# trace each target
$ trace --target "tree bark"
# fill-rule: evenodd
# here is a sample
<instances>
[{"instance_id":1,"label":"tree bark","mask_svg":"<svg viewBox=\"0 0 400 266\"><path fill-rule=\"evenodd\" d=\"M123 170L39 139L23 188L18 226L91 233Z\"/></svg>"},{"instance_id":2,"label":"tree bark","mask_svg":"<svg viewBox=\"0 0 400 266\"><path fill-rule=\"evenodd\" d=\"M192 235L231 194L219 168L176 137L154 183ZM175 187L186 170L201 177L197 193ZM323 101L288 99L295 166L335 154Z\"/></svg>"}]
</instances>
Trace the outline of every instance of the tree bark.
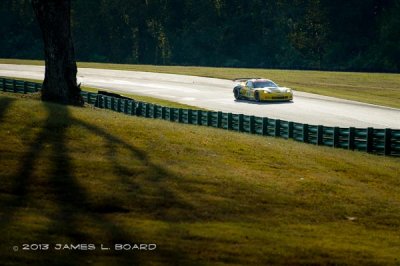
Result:
<instances>
[{"instance_id":1,"label":"tree bark","mask_svg":"<svg viewBox=\"0 0 400 266\"><path fill-rule=\"evenodd\" d=\"M64 104L76 105L83 106L83 100L80 94L80 87L77 83L77 69L71 31L71 0L32 0L32 5L41 30L44 43L45 65L45 77L42 88L42 100L56 102Z\"/></svg>"}]
</instances>

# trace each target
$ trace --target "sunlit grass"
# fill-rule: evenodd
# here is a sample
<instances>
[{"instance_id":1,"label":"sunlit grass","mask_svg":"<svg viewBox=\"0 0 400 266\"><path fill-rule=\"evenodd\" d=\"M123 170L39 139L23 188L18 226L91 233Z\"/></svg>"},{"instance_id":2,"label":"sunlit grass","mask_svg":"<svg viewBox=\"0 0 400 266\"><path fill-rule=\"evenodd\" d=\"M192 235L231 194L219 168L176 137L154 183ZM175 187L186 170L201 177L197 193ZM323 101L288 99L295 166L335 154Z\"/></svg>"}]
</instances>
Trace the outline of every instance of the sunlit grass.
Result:
<instances>
[{"instance_id":1,"label":"sunlit grass","mask_svg":"<svg viewBox=\"0 0 400 266\"><path fill-rule=\"evenodd\" d=\"M397 108L400 108L400 74L374 73L338 72L320 71L279 70L261 69L220 68L202 67L170 66L139 65L117 64L93 63L79 62L78 67L140 71L180 74L229 79L241 77L263 77L271 79L283 86L291 87L296 90L363 102ZM11 59L0 59L0 63L25 64L30 64L43 65L42 61L23 60Z\"/></svg>"},{"instance_id":2,"label":"sunlit grass","mask_svg":"<svg viewBox=\"0 0 400 266\"><path fill-rule=\"evenodd\" d=\"M106 265L156 264L168 265L258 265L281 264L395 265L399 263L400 245L400 159L315 146L268 137L257 136L203 127L184 125L158 120L133 117L99 109L67 107L51 104L9 93L0 93L0 217L0 265L50 264L55 265L87 264ZM34 252L12 251L13 246L25 243L92 243L110 246L114 243L139 243L157 243L158 247L154 252L77 251L73 252L38 251Z\"/></svg>"}]
</instances>

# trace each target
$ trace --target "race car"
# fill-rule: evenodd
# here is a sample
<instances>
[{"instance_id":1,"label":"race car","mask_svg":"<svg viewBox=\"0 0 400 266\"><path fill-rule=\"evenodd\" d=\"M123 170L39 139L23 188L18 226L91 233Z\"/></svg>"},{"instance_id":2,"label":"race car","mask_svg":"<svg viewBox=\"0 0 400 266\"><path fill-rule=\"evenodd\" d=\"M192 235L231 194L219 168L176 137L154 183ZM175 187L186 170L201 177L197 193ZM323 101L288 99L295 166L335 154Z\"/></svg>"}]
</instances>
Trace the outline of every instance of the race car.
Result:
<instances>
[{"instance_id":1,"label":"race car","mask_svg":"<svg viewBox=\"0 0 400 266\"><path fill-rule=\"evenodd\" d=\"M258 102L265 101L293 101L293 94L292 89L278 86L277 84L270 80L261 78L239 78L239 79L232 80L237 83L233 90L234 96L236 100L245 99L254 100Z\"/></svg>"}]
</instances>

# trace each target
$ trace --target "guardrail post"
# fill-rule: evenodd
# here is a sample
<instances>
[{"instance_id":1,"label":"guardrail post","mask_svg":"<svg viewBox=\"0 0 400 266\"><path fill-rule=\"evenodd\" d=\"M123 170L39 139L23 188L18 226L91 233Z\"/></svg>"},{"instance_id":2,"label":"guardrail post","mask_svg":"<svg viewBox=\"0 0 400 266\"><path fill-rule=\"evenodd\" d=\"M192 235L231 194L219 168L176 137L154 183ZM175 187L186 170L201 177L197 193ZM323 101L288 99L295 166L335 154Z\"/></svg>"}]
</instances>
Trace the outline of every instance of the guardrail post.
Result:
<instances>
[{"instance_id":1,"label":"guardrail post","mask_svg":"<svg viewBox=\"0 0 400 266\"><path fill-rule=\"evenodd\" d=\"M197 125L202 125L202 111L201 110L197 110Z\"/></svg>"},{"instance_id":2,"label":"guardrail post","mask_svg":"<svg viewBox=\"0 0 400 266\"><path fill-rule=\"evenodd\" d=\"M125 100L123 99L119 99L119 108L120 110L118 111L123 113L124 111L124 104Z\"/></svg>"},{"instance_id":3,"label":"guardrail post","mask_svg":"<svg viewBox=\"0 0 400 266\"><path fill-rule=\"evenodd\" d=\"M134 100L129 100L130 106L131 107L130 111L130 115L135 115L136 113L136 104Z\"/></svg>"},{"instance_id":4,"label":"guardrail post","mask_svg":"<svg viewBox=\"0 0 400 266\"><path fill-rule=\"evenodd\" d=\"M222 126L222 113L220 110L217 114L217 128L221 128Z\"/></svg>"},{"instance_id":5,"label":"guardrail post","mask_svg":"<svg viewBox=\"0 0 400 266\"><path fill-rule=\"evenodd\" d=\"M108 109L108 97L106 96L102 96L102 97L104 101L104 109Z\"/></svg>"},{"instance_id":6,"label":"guardrail post","mask_svg":"<svg viewBox=\"0 0 400 266\"><path fill-rule=\"evenodd\" d=\"M243 132L244 130L243 124L244 122L244 116L243 114L239 114L238 117L238 130L239 132Z\"/></svg>"},{"instance_id":7,"label":"guardrail post","mask_svg":"<svg viewBox=\"0 0 400 266\"><path fill-rule=\"evenodd\" d=\"M392 130L388 128L384 130L384 155L390 155L391 153L391 146Z\"/></svg>"},{"instance_id":8,"label":"guardrail post","mask_svg":"<svg viewBox=\"0 0 400 266\"><path fill-rule=\"evenodd\" d=\"M2 89L5 93L6 89L6 79L4 78L2 78Z\"/></svg>"},{"instance_id":9,"label":"guardrail post","mask_svg":"<svg viewBox=\"0 0 400 266\"><path fill-rule=\"evenodd\" d=\"M192 114L193 116L193 110L192 109L188 109L188 124L193 124L193 119Z\"/></svg>"},{"instance_id":10,"label":"guardrail post","mask_svg":"<svg viewBox=\"0 0 400 266\"><path fill-rule=\"evenodd\" d=\"M87 94L87 103L90 104L91 104L91 94L89 91Z\"/></svg>"},{"instance_id":11,"label":"guardrail post","mask_svg":"<svg viewBox=\"0 0 400 266\"><path fill-rule=\"evenodd\" d=\"M122 112L122 100L119 98L117 98L117 112Z\"/></svg>"},{"instance_id":12,"label":"guardrail post","mask_svg":"<svg viewBox=\"0 0 400 266\"><path fill-rule=\"evenodd\" d=\"M107 97L106 97L102 95L101 98L102 102L103 100L102 107L100 108L107 109L108 102L106 101L108 101Z\"/></svg>"},{"instance_id":13,"label":"guardrail post","mask_svg":"<svg viewBox=\"0 0 400 266\"><path fill-rule=\"evenodd\" d=\"M333 130L333 147L338 147L339 145L339 127L334 127Z\"/></svg>"},{"instance_id":14,"label":"guardrail post","mask_svg":"<svg viewBox=\"0 0 400 266\"><path fill-rule=\"evenodd\" d=\"M150 117L150 104L148 103L144 103L145 111L145 116L146 118Z\"/></svg>"},{"instance_id":15,"label":"guardrail post","mask_svg":"<svg viewBox=\"0 0 400 266\"><path fill-rule=\"evenodd\" d=\"M175 108L169 108L169 121L174 121L175 112Z\"/></svg>"},{"instance_id":16,"label":"guardrail post","mask_svg":"<svg viewBox=\"0 0 400 266\"><path fill-rule=\"evenodd\" d=\"M323 127L322 125L318 125L317 130L317 145L322 145L323 143Z\"/></svg>"},{"instance_id":17,"label":"guardrail post","mask_svg":"<svg viewBox=\"0 0 400 266\"><path fill-rule=\"evenodd\" d=\"M183 111L180 107L178 110L178 122L181 123L183 122Z\"/></svg>"},{"instance_id":18,"label":"guardrail post","mask_svg":"<svg viewBox=\"0 0 400 266\"><path fill-rule=\"evenodd\" d=\"M130 100L125 99L124 102L124 113L127 114L129 113L128 108L128 101Z\"/></svg>"},{"instance_id":19,"label":"guardrail post","mask_svg":"<svg viewBox=\"0 0 400 266\"><path fill-rule=\"evenodd\" d=\"M118 98L117 101L117 112L121 112L122 111L121 104L122 103L120 98Z\"/></svg>"},{"instance_id":20,"label":"guardrail post","mask_svg":"<svg viewBox=\"0 0 400 266\"><path fill-rule=\"evenodd\" d=\"M268 119L267 117L263 117L262 120L262 135L268 135Z\"/></svg>"},{"instance_id":21,"label":"guardrail post","mask_svg":"<svg viewBox=\"0 0 400 266\"><path fill-rule=\"evenodd\" d=\"M233 117L232 113L228 113L227 116L227 128L228 130L232 130L233 128Z\"/></svg>"},{"instance_id":22,"label":"guardrail post","mask_svg":"<svg viewBox=\"0 0 400 266\"><path fill-rule=\"evenodd\" d=\"M110 105L110 98L107 96L103 96L104 98L104 108L106 109L110 109L109 105L110 107L111 103Z\"/></svg>"},{"instance_id":23,"label":"guardrail post","mask_svg":"<svg viewBox=\"0 0 400 266\"><path fill-rule=\"evenodd\" d=\"M371 151L372 153L373 147L373 133L374 129L372 127L368 127L370 128L367 128L366 141L366 152L370 153Z\"/></svg>"},{"instance_id":24,"label":"guardrail post","mask_svg":"<svg viewBox=\"0 0 400 266\"><path fill-rule=\"evenodd\" d=\"M348 149L350 150L354 150L355 148L355 129L354 127L350 127L349 129L348 142Z\"/></svg>"},{"instance_id":25,"label":"guardrail post","mask_svg":"<svg viewBox=\"0 0 400 266\"><path fill-rule=\"evenodd\" d=\"M280 135L280 126L281 122L280 124L281 121L278 119L275 120L274 131L274 136L276 137L280 137L281 133Z\"/></svg>"},{"instance_id":26,"label":"guardrail post","mask_svg":"<svg viewBox=\"0 0 400 266\"><path fill-rule=\"evenodd\" d=\"M105 108L104 101L104 97L100 95L98 95L98 99L99 103L98 101L98 107L105 109L103 108Z\"/></svg>"},{"instance_id":27,"label":"guardrail post","mask_svg":"<svg viewBox=\"0 0 400 266\"><path fill-rule=\"evenodd\" d=\"M107 109L111 110L112 106L112 101L111 97L107 96L105 96L105 109Z\"/></svg>"},{"instance_id":28,"label":"guardrail post","mask_svg":"<svg viewBox=\"0 0 400 266\"><path fill-rule=\"evenodd\" d=\"M142 102L138 102L138 107L136 109L136 115L138 116L142 116L142 112L143 104Z\"/></svg>"},{"instance_id":29,"label":"guardrail post","mask_svg":"<svg viewBox=\"0 0 400 266\"><path fill-rule=\"evenodd\" d=\"M133 105L134 104L130 103L135 101L128 99L123 99L123 112L126 114L131 115L132 113L132 109ZM131 110L129 110L129 106L131 105Z\"/></svg>"},{"instance_id":30,"label":"guardrail post","mask_svg":"<svg viewBox=\"0 0 400 266\"><path fill-rule=\"evenodd\" d=\"M166 118L166 107L163 106L161 109L161 117L164 121Z\"/></svg>"},{"instance_id":31,"label":"guardrail post","mask_svg":"<svg viewBox=\"0 0 400 266\"><path fill-rule=\"evenodd\" d=\"M119 98L117 98L117 112L123 112L123 105L122 107L123 100Z\"/></svg>"},{"instance_id":32,"label":"guardrail post","mask_svg":"<svg viewBox=\"0 0 400 266\"><path fill-rule=\"evenodd\" d=\"M308 143L309 141L309 125L307 124L303 124L302 130L303 132L302 131L303 135L303 141L304 143Z\"/></svg>"},{"instance_id":33,"label":"guardrail post","mask_svg":"<svg viewBox=\"0 0 400 266\"><path fill-rule=\"evenodd\" d=\"M34 83L34 91L37 92L39 91L39 87L38 89L39 85L38 83Z\"/></svg>"},{"instance_id":34,"label":"guardrail post","mask_svg":"<svg viewBox=\"0 0 400 266\"><path fill-rule=\"evenodd\" d=\"M113 110L114 112L115 108L115 98L113 97L110 98L111 102L111 110Z\"/></svg>"},{"instance_id":35,"label":"guardrail post","mask_svg":"<svg viewBox=\"0 0 400 266\"><path fill-rule=\"evenodd\" d=\"M104 100L105 107L104 105L105 109L110 109L109 105L110 107L110 98L108 96L104 96L104 98L105 102Z\"/></svg>"},{"instance_id":36,"label":"guardrail post","mask_svg":"<svg viewBox=\"0 0 400 266\"><path fill-rule=\"evenodd\" d=\"M294 122L288 122L288 137L289 139L293 139L294 133Z\"/></svg>"},{"instance_id":37,"label":"guardrail post","mask_svg":"<svg viewBox=\"0 0 400 266\"><path fill-rule=\"evenodd\" d=\"M26 94L27 92L27 82L24 81L23 84L23 93Z\"/></svg>"},{"instance_id":38,"label":"guardrail post","mask_svg":"<svg viewBox=\"0 0 400 266\"><path fill-rule=\"evenodd\" d=\"M153 111L152 109L153 113L153 118L156 119L158 114L158 106L157 105L153 105Z\"/></svg>"},{"instance_id":39,"label":"guardrail post","mask_svg":"<svg viewBox=\"0 0 400 266\"><path fill-rule=\"evenodd\" d=\"M249 122L249 126L250 132L248 133L255 134L255 116L250 116Z\"/></svg>"},{"instance_id":40,"label":"guardrail post","mask_svg":"<svg viewBox=\"0 0 400 266\"><path fill-rule=\"evenodd\" d=\"M97 93L96 98L94 103L94 107L99 107L100 105L100 95L98 94Z\"/></svg>"},{"instance_id":41,"label":"guardrail post","mask_svg":"<svg viewBox=\"0 0 400 266\"><path fill-rule=\"evenodd\" d=\"M13 90L14 93L18 92L17 91L16 82L15 78L12 82Z\"/></svg>"},{"instance_id":42,"label":"guardrail post","mask_svg":"<svg viewBox=\"0 0 400 266\"><path fill-rule=\"evenodd\" d=\"M122 102L122 111L123 113L128 114L128 101L127 99L123 99Z\"/></svg>"},{"instance_id":43,"label":"guardrail post","mask_svg":"<svg viewBox=\"0 0 400 266\"><path fill-rule=\"evenodd\" d=\"M211 111L207 111L207 126L212 126L212 112Z\"/></svg>"}]
</instances>

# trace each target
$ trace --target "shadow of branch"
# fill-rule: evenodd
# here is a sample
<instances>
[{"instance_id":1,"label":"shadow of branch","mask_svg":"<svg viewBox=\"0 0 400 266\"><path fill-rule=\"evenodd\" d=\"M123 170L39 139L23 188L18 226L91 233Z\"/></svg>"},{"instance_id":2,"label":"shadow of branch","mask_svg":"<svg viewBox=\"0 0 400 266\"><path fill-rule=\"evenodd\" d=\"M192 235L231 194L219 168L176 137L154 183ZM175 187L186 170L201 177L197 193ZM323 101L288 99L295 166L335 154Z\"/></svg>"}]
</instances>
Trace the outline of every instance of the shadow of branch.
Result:
<instances>
[{"instance_id":1,"label":"shadow of branch","mask_svg":"<svg viewBox=\"0 0 400 266\"><path fill-rule=\"evenodd\" d=\"M123 226L115 224L107 210L95 205L89 198L88 193L75 177L69 150L67 131L71 125L81 126L94 134L101 136L106 142L110 153L114 152L115 147L119 145L129 150L132 158L138 160L149 169L151 169L151 178L155 183L163 178L171 177L174 175L165 169L151 162L146 153L134 146L98 127L71 117L67 106L43 103L47 113L47 117L41 130L31 143L28 150L20 159L20 163L17 172L14 176L11 192L11 199L7 204L8 208L0 222L0 226L4 228L11 228L24 207L31 206L31 203L37 201L31 193L31 187L38 177L43 180L41 186L45 193L46 200L55 205L54 211L43 210L43 214L49 218L50 223L45 228L33 234L42 241L52 243L57 243L62 239L66 240L73 244L91 241L96 241L90 233L85 232L82 226L82 217L86 217L90 224L106 236L108 244L123 243L132 243L136 239L129 229ZM91 252L78 254L64 253L53 253L53 262L57 264L70 265L75 264L71 258L79 259L83 258L95 260L99 255ZM129 252L124 252L116 254L107 254L115 257L116 263L122 265L139 263L147 255ZM172 202L177 202L181 199L174 199L174 193L161 185L156 186L162 198ZM116 177L126 167L111 156L107 158L111 161ZM42 166L43 162L40 158L45 158L46 172L40 172L43 176L37 176L36 169ZM4 113L11 100L6 100L1 104L0 113ZM151 206L153 210L161 211L166 205ZM167 256L174 255L161 251L158 255L162 256L168 261ZM131 181L122 175L119 181L127 184ZM131 210L120 208L116 212L126 213ZM174 257L183 258L178 249ZM71 264L66 261L67 257Z\"/></svg>"},{"instance_id":2,"label":"shadow of branch","mask_svg":"<svg viewBox=\"0 0 400 266\"><path fill-rule=\"evenodd\" d=\"M15 101L14 99L6 97L1 97L0 100L0 122L2 122L3 118L4 115L11 105L13 101Z\"/></svg>"}]
</instances>

